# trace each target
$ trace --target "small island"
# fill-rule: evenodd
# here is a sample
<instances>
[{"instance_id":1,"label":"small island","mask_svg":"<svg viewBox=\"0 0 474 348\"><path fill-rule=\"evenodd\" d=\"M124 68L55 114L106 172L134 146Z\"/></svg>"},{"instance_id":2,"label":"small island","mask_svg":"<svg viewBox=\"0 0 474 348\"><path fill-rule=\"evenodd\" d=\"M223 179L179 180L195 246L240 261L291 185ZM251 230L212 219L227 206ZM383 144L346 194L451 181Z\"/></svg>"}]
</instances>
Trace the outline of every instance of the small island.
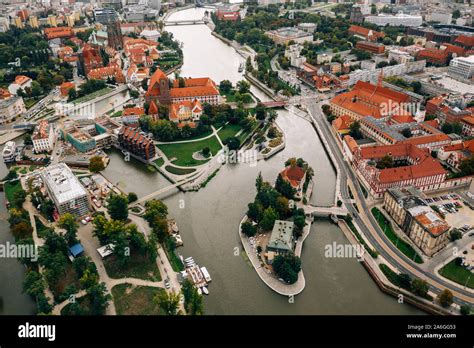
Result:
<instances>
[{"instance_id":1,"label":"small island","mask_svg":"<svg viewBox=\"0 0 474 348\"><path fill-rule=\"evenodd\" d=\"M268 286L281 295L292 296L299 294L305 288L305 280L300 259L303 242L309 233L312 220L305 215L304 207L311 194L313 185L312 178L314 174L313 169L302 159L290 158L285 164L285 168L279 173L274 186L263 180L261 173L257 176L256 183L257 193L254 202L248 203L248 211L240 223L239 234L245 251L254 268L260 277Z\"/></svg>"}]
</instances>

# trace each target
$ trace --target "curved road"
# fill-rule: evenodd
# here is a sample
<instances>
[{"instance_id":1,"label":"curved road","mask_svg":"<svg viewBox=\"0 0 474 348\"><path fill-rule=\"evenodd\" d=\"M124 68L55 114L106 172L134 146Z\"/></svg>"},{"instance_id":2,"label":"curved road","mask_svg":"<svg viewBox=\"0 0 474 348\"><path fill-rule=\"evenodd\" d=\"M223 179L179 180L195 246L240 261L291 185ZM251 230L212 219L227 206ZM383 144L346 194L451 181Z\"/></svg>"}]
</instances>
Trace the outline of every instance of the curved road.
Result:
<instances>
[{"instance_id":1,"label":"curved road","mask_svg":"<svg viewBox=\"0 0 474 348\"><path fill-rule=\"evenodd\" d=\"M352 214L354 220L363 231L367 239L386 260L392 265L398 268L400 272L408 274L412 277L420 278L427 281L432 292L438 294L445 289L449 289L454 294L454 302L460 305L465 304L472 305L474 302L474 295L469 291L444 280L434 274L425 271L411 261L392 244L381 229L375 219L370 213L366 214L368 207L357 178L352 170L344 159L342 154L336 141L332 135L321 109L321 105L325 103L324 101L319 103L314 101L305 103L313 120L321 126L329 136L325 137L338 163L341 173L341 195L344 201L351 201L348 186L348 181L351 181L356 190L355 194L360 197L359 202L363 208L359 214L352 204L346 204L347 209Z\"/></svg>"}]
</instances>

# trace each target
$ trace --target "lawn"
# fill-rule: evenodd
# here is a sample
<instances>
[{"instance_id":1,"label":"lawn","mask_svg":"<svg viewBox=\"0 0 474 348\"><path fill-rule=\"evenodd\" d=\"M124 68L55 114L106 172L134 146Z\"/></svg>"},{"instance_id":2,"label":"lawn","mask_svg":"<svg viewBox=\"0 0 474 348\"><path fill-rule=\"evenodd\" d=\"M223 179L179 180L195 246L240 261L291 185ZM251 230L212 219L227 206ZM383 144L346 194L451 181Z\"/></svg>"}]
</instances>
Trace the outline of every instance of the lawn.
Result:
<instances>
[{"instance_id":1,"label":"lawn","mask_svg":"<svg viewBox=\"0 0 474 348\"><path fill-rule=\"evenodd\" d=\"M20 180L15 180L17 181L9 182L5 183L4 188L5 194L8 201L11 202L13 199L15 193L22 190L22 186L21 185Z\"/></svg>"},{"instance_id":2,"label":"lawn","mask_svg":"<svg viewBox=\"0 0 474 348\"><path fill-rule=\"evenodd\" d=\"M155 296L165 289L160 288L141 286L136 287L129 284L119 284L112 288L112 293L117 315L160 315L161 313L159 307L153 300Z\"/></svg>"},{"instance_id":3,"label":"lawn","mask_svg":"<svg viewBox=\"0 0 474 348\"><path fill-rule=\"evenodd\" d=\"M211 136L213 137L204 140L186 143L166 144L161 144L157 146L165 153L168 159L177 158L172 163L179 166L194 166L202 164L208 161L208 159L203 161L196 160L192 157L194 153L202 150L203 148L208 147L213 155L216 155L221 148L220 144L215 136Z\"/></svg>"},{"instance_id":4,"label":"lawn","mask_svg":"<svg viewBox=\"0 0 474 348\"><path fill-rule=\"evenodd\" d=\"M131 250L130 255L130 259L127 265L123 267L119 264L114 254L104 259L104 265L108 274L112 278L122 278L129 277L155 281L161 281L161 276L157 266L155 260L151 260L147 257Z\"/></svg>"},{"instance_id":5,"label":"lawn","mask_svg":"<svg viewBox=\"0 0 474 348\"><path fill-rule=\"evenodd\" d=\"M189 174L195 172L195 169L191 168L191 169L180 168L172 166L167 166L166 165L165 170L173 174L178 175L184 175Z\"/></svg>"},{"instance_id":6,"label":"lawn","mask_svg":"<svg viewBox=\"0 0 474 348\"><path fill-rule=\"evenodd\" d=\"M391 224L380 211L378 208L374 207L371 211L373 216L375 217L380 227L393 244L397 246L398 249L409 258L415 262L420 264L424 262L423 261L419 254L412 248L410 244L399 238L396 233L395 233Z\"/></svg>"},{"instance_id":7,"label":"lawn","mask_svg":"<svg viewBox=\"0 0 474 348\"><path fill-rule=\"evenodd\" d=\"M113 89L112 89L108 87L101 89L92 93L79 98L72 101L73 104L77 104L92 100L95 98L102 96L112 91Z\"/></svg>"},{"instance_id":8,"label":"lawn","mask_svg":"<svg viewBox=\"0 0 474 348\"><path fill-rule=\"evenodd\" d=\"M164 163L164 159L160 157L161 158L159 158L153 162L159 167L161 167Z\"/></svg>"},{"instance_id":9,"label":"lawn","mask_svg":"<svg viewBox=\"0 0 474 348\"><path fill-rule=\"evenodd\" d=\"M456 264L456 258L449 263L440 269L439 273L444 277L449 279L463 286L467 285L466 286L474 290L474 277L472 272L468 270L464 267Z\"/></svg>"},{"instance_id":10,"label":"lawn","mask_svg":"<svg viewBox=\"0 0 474 348\"><path fill-rule=\"evenodd\" d=\"M218 135L220 138L223 143L226 139L227 139L235 136L242 128L240 125L226 124L228 125L224 125L218 132Z\"/></svg>"}]
</instances>

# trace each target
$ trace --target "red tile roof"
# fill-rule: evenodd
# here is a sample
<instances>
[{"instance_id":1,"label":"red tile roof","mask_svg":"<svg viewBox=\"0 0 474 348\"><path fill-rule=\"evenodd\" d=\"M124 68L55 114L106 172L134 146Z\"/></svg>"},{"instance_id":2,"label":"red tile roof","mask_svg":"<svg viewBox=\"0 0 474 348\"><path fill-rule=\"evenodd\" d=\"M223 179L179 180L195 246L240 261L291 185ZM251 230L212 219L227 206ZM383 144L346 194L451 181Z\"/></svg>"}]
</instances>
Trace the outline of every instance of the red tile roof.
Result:
<instances>
[{"instance_id":1,"label":"red tile roof","mask_svg":"<svg viewBox=\"0 0 474 348\"><path fill-rule=\"evenodd\" d=\"M148 87L146 94L146 96L155 96L158 91L155 87L155 85L159 86L160 82L160 80L164 79L168 80L168 78L165 73L161 70L157 69L153 74L150 79Z\"/></svg>"},{"instance_id":2,"label":"red tile roof","mask_svg":"<svg viewBox=\"0 0 474 348\"><path fill-rule=\"evenodd\" d=\"M148 110L148 114L153 115L159 114L158 113L158 107L154 101L152 100L150 103L149 109Z\"/></svg>"},{"instance_id":3,"label":"red tile roof","mask_svg":"<svg viewBox=\"0 0 474 348\"><path fill-rule=\"evenodd\" d=\"M170 94L171 98L184 98L202 96L206 96L219 95L219 92L213 80L209 78L189 78L185 80L185 87L179 88L179 81L175 80L173 84L173 88L170 90Z\"/></svg>"},{"instance_id":4,"label":"red tile roof","mask_svg":"<svg viewBox=\"0 0 474 348\"><path fill-rule=\"evenodd\" d=\"M47 39L50 40L58 38L65 38L74 36L74 33L71 27L54 27L52 28L46 28L44 29L44 33Z\"/></svg>"},{"instance_id":5,"label":"red tile roof","mask_svg":"<svg viewBox=\"0 0 474 348\"><path fill-rule=\"evenodd\" d=\"M378 38L382 38L386 35L382 32L380 32L363 27L355 25L351 25L351 26L348 31L350 35L351 34L354 35L358 35L366 37L368 39L377 40Z\"/></svg>"},{"instance_id":6,"label":"red tile roof","mask_svg":"<svg viewBox=\"0 0 474 348\"><path fill-rule=\"evenodd\" d=\"M140 107L128 107L130 108L125 108L123 111L123 116L138 115L138 116L146 114L144 108Z\"/></svg>"},{"instance_id":7,"label":"red tile roof","mask_svg":"<svg viewBox=\"0 0 474 348\"><path fill-rule=\"evenodd\" d=\"M460 35L456 38L455 43L458 43L464 46L465 47L473 47L474 45L474 36Z\"/></svg>"},{"instance_id":8,"label":"red tile roof","mask_svg":"<svg viewBox=\"0 0 474 348\"><path fill-rule=\"evenodd\" d=\"M305 174L305 170L300 167L296 165L294 166L289 166L284 169L280 174L284 180L290 183L293 188L297 188L300 184L302 179L303 179Z\"/></svg>"}]
</instances>

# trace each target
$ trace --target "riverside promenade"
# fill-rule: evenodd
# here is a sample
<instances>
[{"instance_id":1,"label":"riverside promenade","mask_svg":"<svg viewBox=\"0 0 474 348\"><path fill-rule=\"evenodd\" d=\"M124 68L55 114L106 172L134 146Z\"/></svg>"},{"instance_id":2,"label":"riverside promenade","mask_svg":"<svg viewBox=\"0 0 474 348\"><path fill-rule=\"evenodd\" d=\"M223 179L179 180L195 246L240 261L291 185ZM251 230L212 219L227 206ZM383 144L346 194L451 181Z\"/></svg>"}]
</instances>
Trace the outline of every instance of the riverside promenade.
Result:
<instances>
[{"instance_id":1,"label":"riverside promenade","mask_svg":"<svg viewBox=\"0 0 474 348\"><path fill-rule=\"evenodd\" d=\"M257 254L256 248L250 244L248 237L241 232L241 225L248 219L245 214L239 225L239 235L244 249L253 267L263 282L274 291L281 295L290 297L301 293L305 287L305 278L302 269L298 275L298 280L292 284L287 284L279 280L278 278L262 265L262 263ZM307 225L304 227L302 236L297 240L295 248L295 256L301 257L303 243L310 231L312 221L306 219Z\"/></svg>"}]
</instances>

